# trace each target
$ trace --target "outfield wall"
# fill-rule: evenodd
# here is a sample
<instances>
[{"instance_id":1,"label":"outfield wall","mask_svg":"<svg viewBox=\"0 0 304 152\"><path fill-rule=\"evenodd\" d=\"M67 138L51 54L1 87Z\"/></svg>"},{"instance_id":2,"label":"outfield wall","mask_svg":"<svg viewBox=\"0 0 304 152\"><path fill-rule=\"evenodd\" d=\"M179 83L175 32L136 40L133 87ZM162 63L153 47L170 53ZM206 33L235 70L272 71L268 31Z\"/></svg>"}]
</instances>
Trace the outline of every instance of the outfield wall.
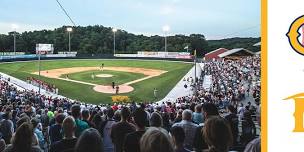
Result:
<instances>
[{"instance_id":1,"label":"outfield wall","mask_svg":"<svg viewBox=\"0 0 304 152\"><path fill-rule=\"evenodd\" d=\"M71 54L50 54L48 55L41 55L41 60L48 60L67 59L134 59L153 60L161 60L176 61L193 62L193 60L192 59L176 58L166 58L148 57L140 57L136 56L132 57L133 56L125 57L127 56L121 57L118 56L114 57L113 54L77 54L76 56ZM38 55L34 54L30 54L32 55L25 55L7 56L0 56L0 62L6 62L25 61L38 60Z\"/></svg>"}]
</instances>

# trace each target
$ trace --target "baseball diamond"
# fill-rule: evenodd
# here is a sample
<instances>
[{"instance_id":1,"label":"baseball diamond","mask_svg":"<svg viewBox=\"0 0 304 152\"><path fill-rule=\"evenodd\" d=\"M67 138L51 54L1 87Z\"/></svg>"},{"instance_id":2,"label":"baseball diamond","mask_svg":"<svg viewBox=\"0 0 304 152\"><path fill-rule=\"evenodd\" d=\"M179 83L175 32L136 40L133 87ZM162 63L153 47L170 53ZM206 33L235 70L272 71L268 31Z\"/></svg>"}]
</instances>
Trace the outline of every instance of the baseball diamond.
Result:
<instances>
[{"instance_id":1,"label":"baseball diamond","mask_svg":"<svg viewBox=\"0 0 304 152\"><path fill-rule=\"evenodd\" d=\"M116 89L110 85L114 82L119 88L118 95L125 95L136 101L154 101L159 100L166 96L168 93L176 84L189 70L193 65L185 62L156 61L150 60L103 60L92 59L88 60L57 60L41 61L41 77L38 76L38 61L20 62L15 62L14 64L6 63L0 64L0 71L13 76L22 80L26 80L30 77L44 81L57 87L58 89L58 93L69 98L82 101L83 102L96 104L105 103L111 103L111 96L116 95ZM158 99L154 99L153 90L154 88L158 88ZM103 63L104 65L103 69L99 68ZM103 73L106 77L100 77Z\"/></svg>"}]
</instances>

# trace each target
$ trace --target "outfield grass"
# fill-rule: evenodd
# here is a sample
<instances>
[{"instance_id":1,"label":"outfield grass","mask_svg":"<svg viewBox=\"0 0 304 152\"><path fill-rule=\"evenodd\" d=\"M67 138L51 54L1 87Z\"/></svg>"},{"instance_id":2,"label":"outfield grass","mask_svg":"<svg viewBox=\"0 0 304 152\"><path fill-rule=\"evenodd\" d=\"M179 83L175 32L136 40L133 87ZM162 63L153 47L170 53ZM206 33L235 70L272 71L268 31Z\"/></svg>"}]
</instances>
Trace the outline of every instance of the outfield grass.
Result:
<instances>
[{"instance_id":1,"label":"outfield grass","mask_svg":"<svg viewBox=\"0 0 304 152\"><path fill-rule=\"evenodd\" d=\"M134 67L156 69L164 70L168 72L156 77L145 80L131 85L134 89L134 91L121 95L126 95L130 96L132 100L139 102L144 101L154 101L153 93L153 89L156 88L158 89L158 99L162 99L190 69L192 66L192 64L180 62L158 61L136 60L55 60L51 61L41 61L41 70L46 70L62 68L75 67L90 67L95 66L99 67L103 62L106 67L111 66ZM76 99L84 102L97 104L100 103L111 103L111 95L107 94L100 93L93 91L93 86L72 82L44 77L42 75L41 79L49 83L54 84L59 88L59 94L68 97L72 99ZM38 78L38 76L30 73L38 71L38 64L35 60L30 62L26 62L6 63L0 64L0 71L18 78L24 80L28 77L33 77ZM129 73L133 75L135 73Z\"/></svg>"},{"instance_id":2,"label":"outfield grass","mask_svg":"<svg viewBox=\"0 0 304 152\"><path fill-rule=\"evenodd\" d=\"M120 85L131 81L145 77L145 75L144 74L134 73L125 72L117 71L106 70L102 71L98 70L91 70L93 71L88 71L80 72L69 74L69 79L77 80L80 81L87 82L95 84L106 85L111 85L113 81L114 83ZM114 75L111 77L103 78L94 76L96 77L93 80L92 78L92 74L96 75L101 74L109 74ZM63 75L62 78L65 78L65 75Z\"/></svg>"}]
</instances>

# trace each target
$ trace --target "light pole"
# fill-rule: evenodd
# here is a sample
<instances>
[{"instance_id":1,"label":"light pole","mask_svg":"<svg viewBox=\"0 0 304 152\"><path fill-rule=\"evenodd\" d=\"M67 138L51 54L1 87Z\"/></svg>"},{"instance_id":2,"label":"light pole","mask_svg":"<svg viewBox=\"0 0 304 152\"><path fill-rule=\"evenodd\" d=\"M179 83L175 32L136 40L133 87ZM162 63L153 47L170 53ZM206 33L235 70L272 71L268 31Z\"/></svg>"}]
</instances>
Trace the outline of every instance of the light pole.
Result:
<instances>
[{"instance_id":1,"label":"light pole","mask_svg":"<svg viewBox=\"0 0 304 152\"><path fill-rule=\"evenodd\" d=\"M70 35L73 30L71 27L68 27L67 30L69 37L69 52L71 52L71 40Z\"/></svg>"},{"instance_id":2,"label":"light pole","mask_svg":"<svg viewBox=\"0 0 304 152\"><path fill-rule=\"evenodd\" d=\"M14 51L14 55L16 56L16 31L18 27L16 24L12 24L12 27L14 31L13 38L14 36L14 45L13 43L14 47L14 49L13 47Z\"/></svg>"},{"instance_id":3,"label":"light pole","mask_svg":"<svg viewBox=\"0 0 304 152\"><path fill-rule=\"evenodd\" d=\"M38 69L39 73L38 78L39 76L38 80L42 79L41 78L41 58L40 60L41 55L41 51L39 49L38 52ZM39 96L41 92L41 82L39 82Z\"/></svg>"},{"instance_id":4,"label":"light pole","mask_svg":"<svg viewBox=\"0 0 304 152\"><path fill-rule=\"evenodd\" d=\"M164 33L165 41L165 58L167 54L167 33L169 32L170 28L168 25L164 25L166 26L162 26L164 27L162 28Z\"/></svg>"},{"instance_id":5,"label":"light pole","mask_svg":"<svg viewBox=\"0 0 304 152\"><path fill-rule=\"evenodd\" d=\"M116 30L118 29L114 28L112 29L114 38L113 43L113 50L114 58L116 53L115 50L116 52L115 48L115 44L116 46L115 41L115 33L118 31Z\"/></svg>"},{"instance_id":6,"label":"light pole","mask_svg":"<svg viewBox=\"0 0 304 152\"><path fill-rule=\"evenodd\" d=\"M197 93L197 87L196 76L197 78L196 74L196 70L197 66L196 68L197 64L197 61L196 50L194 50L194 94L196 97Z\"/></svg>"}]
</instances>

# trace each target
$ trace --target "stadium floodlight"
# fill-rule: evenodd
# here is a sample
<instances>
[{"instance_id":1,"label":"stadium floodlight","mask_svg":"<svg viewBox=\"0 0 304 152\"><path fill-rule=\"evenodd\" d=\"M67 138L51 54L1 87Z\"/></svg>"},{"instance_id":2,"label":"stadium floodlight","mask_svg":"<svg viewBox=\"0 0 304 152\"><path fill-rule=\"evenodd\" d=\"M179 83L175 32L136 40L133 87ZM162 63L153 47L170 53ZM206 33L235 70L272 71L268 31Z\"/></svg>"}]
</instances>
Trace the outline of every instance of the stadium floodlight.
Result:
<instances>
[{"instance_id":1,"label":"stadium floodlight","mask_svg":"<svg viewBox=\"0 0 304 152\"><path fill-rule=\"evenodd\" d=\"M13 38L14 36L14 54L16 57L16 30L18 29L18 25L16 24L12 24L12 28L14 31Z\"/></svg>"},{"instance_id":2,"label":"stadium floodlight","mask_svg":"<svg viewBox=\"0 0 304 152\"><path fill-rule=\"evenodd\" d=\"M68 32L72 32L74 30L70 27L68 27L67 30Z\"/></svg>"},{"instance_id":3,"label":"stadium floodlight","mask_svg":"<svg viewBox=\"0 0 304 152\"><path fill-rule=\"evenodd\" d=\"M163 32L169 32L170 30L170 26L168 25L164 25L166 26L163 26L162 30L163 28Z\"/></svg>"},{"instance_id":4,"label":"stadium floodlight","mask_svg":"<svg viewBox=\"0 0 304 152\"><path fill-rule=\"evenodd\" d=\"M169 32L170 28L170 26L168 25L166 25L162 27L162 29L165 34L164 33L165 37L164 35L165 39L165 57L167 54L167 33Z\"/></svg>"},{"instance_id":5,"label":"stadium floodlight","mask_svg":"<svg viewBox=\"0 0 304 152\"><path fill-rule=\"evenodd\" d=\"M115 44L116 46L115 41L115 34L117 31L117 29L115 28L112 29L113 33L113 38L114 36L113 41L113 52L114 58L116 53L115 54L116 49L115 51Z\"/></svg>"},{"instance_id":6,"label":"stadium floodlight","mask_svg":"<svg viewBox=\"0 0 304 152\"><path fill-rule=\"evenodd\" d=\"M69 52L71 52L71 39L70 34L73 30L72 27L69 27L66 29L69 35Z\"/></svg>"}]
</instances>

